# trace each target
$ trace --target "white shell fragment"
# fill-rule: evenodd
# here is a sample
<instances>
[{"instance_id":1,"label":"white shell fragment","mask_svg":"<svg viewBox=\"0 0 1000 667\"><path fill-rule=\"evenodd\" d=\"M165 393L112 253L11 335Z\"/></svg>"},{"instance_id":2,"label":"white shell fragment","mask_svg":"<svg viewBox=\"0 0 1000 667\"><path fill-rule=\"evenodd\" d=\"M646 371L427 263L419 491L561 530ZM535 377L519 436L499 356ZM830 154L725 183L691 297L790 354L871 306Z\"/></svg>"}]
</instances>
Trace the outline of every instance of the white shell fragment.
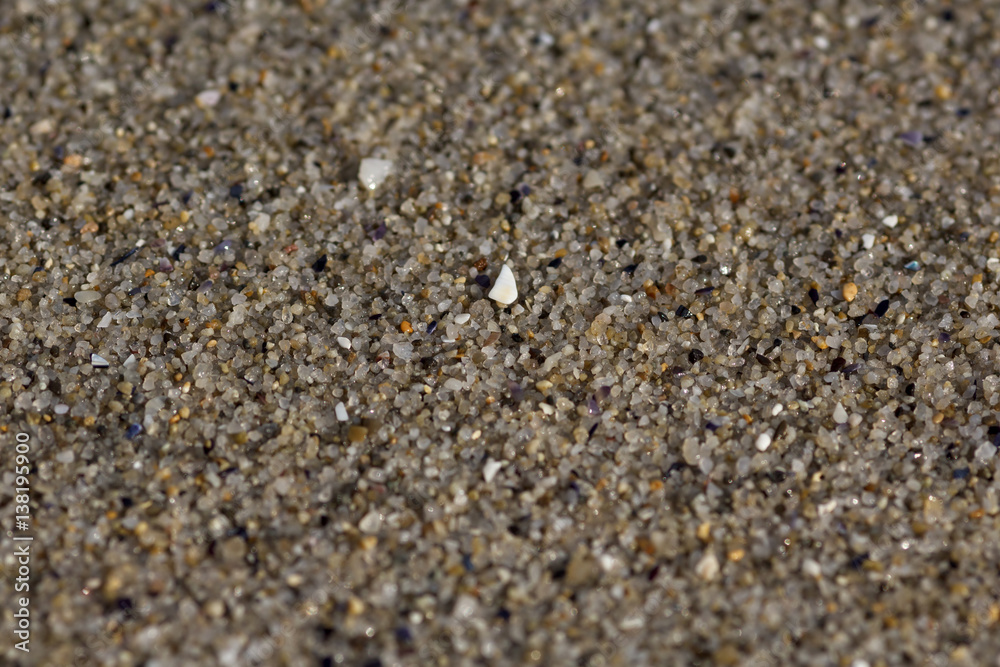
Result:
<instances>
[{"instance_id":1,"label":"white shell fragment","mask_svg":"<svg viewBox=\"0 0 1000 667\"><path fill-rule=\"evenodd\" d=\"M699 561L695 567L695 573L702 579L706 581L710 581L718 576L720 569L719 561L713 552L709 550L705 554Z\"/></svg>"},{"instance_id":2,"label":"white shell fragment","mask_svg":"<svg viewBox=\"0 0 1000 667\"><path fill-rule=\"evenodd\" d=\"M507 264L504 264L498 277L488 296L492 299L503 305L508 305L512 303L517 299L518 295L514 274Z\"/></svg>"},{"instance_id":3,"label":"white shell fragment","mask_svg":"<svg viewBox=\"0 0 1000 667\"><path fill-rule=\"evenodd\" d=\"M771 436L767 433L761 433L758 437L756 441L755 445L758 451L764 452L770 447L772 440Z\"/></svg>"},{"instance_id":4,"label":"white shell fragment","mask_svg":"<svg viewBox=\"0 0 1000 667\"><path fill-rule=\"evenodd\" d=\"M210 108L217 105L221 98L221 92L215 89L210 89L203 91L196 96L196 103L203 108Z\"/></svg>"},{"instance_id":5,"label":"white shell fragment","mask_svg":"<svg viewBox=\"0 0 1000 667\"><path fill-rule=\"evenodd\" d=\"M83 304L98 300L101 296L100 292L93 290L83 290L75 292L74 296L78 304Z\"/></svg>"},{"instance_id":6,"label":"white shell fragment","mask_svg":"<svg viewBox=\"0 0 1000 667\"><path fill-rule=\"evenodd\" d=\"M469 313L463 313L455 316L455 323L460 325L464 324L470 320L471 316Z\"/></svg>"},{"instance_id":7,"label":"white shell fragment","mask_svg":"<svg viewBox=\"0 0 1000 667\"><path fill-rule=\"evenodd\" d=\"M376 189L388 176L391 171L393 163L388 160L370 158L366 158L361 161L359 171L359 181L363 184L370 190Z\"/></svg>"},{"instance_id":8,"label":"white shell fragment","mask_svg":"<svg viewBox=\"0 0 1000 667\"><path fill-rule=\"evenodd\" d=\"M486 483L490 483L495 477L502 467L502 462L490 459L484 464L483 473L484 479Z\"/></svg>"},{"instance_id":9,"label":"white shell fragment","mask_svg":"<svg viewBox=\"0 0 1000 667\"><path fill-rule=\"evenodd\" d=\"M91 365L95 368L106 368L110 365L108 361L104 358L96 353L91 353Z\"/></svg>"},{"instance_id":10,"label":"white shell fragment","mask_svg":"<svg viewBox=\"0 0 1000 667\"><path fill-rule=\"evenodd\" d=\"M586 175L583 183L584 189L590 189L603 187L604 181L600 173L594 170L590 170Z\"/></svg>"},{"instance_id":11,"label":"white shell fragment","mask_svg":"<svg viewBox=\"0 0 1000 667\"><path fill-rule=\"evenodd\" d=\"M338 402L335 408L335 413L337 418L339 422L344 422L348 421L349 417L345 406L343 402Z\"/></svg>"},{"instance_id":12,"label":"white shell fragment","mask_svg":"<svg viewBox=\"0 0 1000 667\"><path fill-rule=\"evenodd\" d=\"M890 215L883 218L882 222L888 227L893 228L898 224L898 215Z\"/></svg>"}]
</instances>

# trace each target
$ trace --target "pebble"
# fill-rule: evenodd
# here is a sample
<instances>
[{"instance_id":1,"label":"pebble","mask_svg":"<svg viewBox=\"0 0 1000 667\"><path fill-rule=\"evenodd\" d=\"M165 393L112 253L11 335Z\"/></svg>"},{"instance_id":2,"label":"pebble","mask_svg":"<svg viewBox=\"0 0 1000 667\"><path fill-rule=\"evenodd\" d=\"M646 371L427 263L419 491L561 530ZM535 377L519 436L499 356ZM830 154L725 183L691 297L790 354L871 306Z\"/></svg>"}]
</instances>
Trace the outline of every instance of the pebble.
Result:
<instances>
[{"instance_id":1,"label":"pebble","mask_svg":"<svg viewBox=\"0 0 1000 667\"><path fill-rule=\"evenodd\" d=\"M875 241L875 234L867 233L862 235L863 246L867 251L873 248Z\"/></svg>"},{"instance_id":2,"label":"pebble","mask_svg":"<svg viewBox=\"0 0 1000 667\"><path fill-rule=\"evenodd\" d=\"M344 422L348 421L349 417L346 407L343 402L338 402L335 407L335 413L337 418L339 422Z\"/></svg>"},{"instance_id":3,"label":"pebble","mask_svg":"<svg viewBox=\"0 0 1000 667\"><path fill-rule=\"evenodd\" d=\"M384 182L391 172L393 166L393 162L389 160L370 158L366 158L361 161L359 169L359 181L371 191L375 190L378 186Z\"/></svg>"},{"instance_id":4,"label":"pebble","mask_svg":"<svg viewBox=\"0 0 1000 667\"><path fill-rule=\"evenodd\" d=\"M32 124L29 128L29 134L33 136L43 135L51 133L54 129L54 125L51 119L43 119Z\"/></svg>"},{"instance_id":5,"label":"pebble","mask_svg":"<svg viewBox=\"0 0 1000 667\"><path fill-rule=\"evenodd\" d=\"M592 189L599 188L604 186L604 179L598 171L592 169L589 170L584 179L583 185L585 189Z\"/></svg>"},{"instance_id":6,"label":"pebble","mask_svg":"<svg viewBox=\"0 0 1000 667\"><path fill-rule=\"evenodd\" d=\"M760 434L757 439L755 443L756 449L761 452L766 451L770 446L772 442L772 438L771 435L765 432Z\"/></svg>"},{"instance_id":7,"label":"pebble","mask_svg":"<svg viewBox=\"0 0 1000 667\"><path fill-rule=\"evenodd\" d=\"M485 482L490 483L495 477L502 467L502 463L491 458L484 464L483 474Z\"/></svg>"},{"instance_id":8,"label":"pebble","mask_svg":"<svg viewBox=\"0 0 1000 667\"><path fill-rule=\"evenodd\" d=\"M351 341L347 338L342 336L337 338L338 344L345 349L351 349Z\"/></svg>"},{"instance_id":9,"label":"pebble","mask_svg":"<svg viewBox=\"0 0 1000 667\"><path fill-rule=\"evenodd\" d=\"M710 581L716 578L720 571L720 564L718 559L713 551L708 550L698 562L695 568L696 575L703 580Z\"/></svg>"},{"instance_id":10,"label":"pebble","mask_svg":"<svg viewBox=\"0 0 1000 667\"><path fill-rule=\"evenodd\" d=\"M209 89L203 91L197 95L195 99L199 107L206 108L210 108L216 106L219 102L221 98L221 92L216 89Z\"/></svg>"},{"instance_id":11,"label":"pebble","mask_svg":"<svg viewBox=\"0 0 1000 667\"><path fill-rule=\"evenodd\" d=\"M838 424L842 424L846 423L848 419L848 415L845 409L842 404L838 402L835 407L833 414L833 418L834 422Z\"/></svg>"},{"instance_id":12,"label":"pebble","mask_svg":"<svg viewBox=\"0 0 1000 667\"><path fill-rule=\"evenodd\" d=\"M358 525L358 528L362 533L373 534L380 530L384 517L378 511L372 510L363 516Z\"/></svg>"},{"instance_id":13,"label":"pebble","mask_svg":"<svg viewBox=\"0 0 1000 667\"><path fill-rule=\"evenodd\" d=\"M101 329L106 328L110 325L112 320L112 316L110 312L107 312L102 318L96 326Z\"/></svg>"},{"instance_id":14,"label":"pebble","mask_svg":"<svg viewBox=\"0 0 1000 667\"><path fill-rule=\"evenodd\" d=\"M518 294L515 277L512 271L508 265L504 264L498 277L493 287L488 296L502 305L508 305L514 302L517 298Z\"/></svg>"},{"instance_id":15,"label":"pebble","mask_svg":"<svg viewBox=\"0 0 1000 667\"><path fill-rule=\"evenodd\" d=\"M883 224L890 228L894 228L898 223L898 215L888 215L881 220Z\"/></svg>"},{"instance_id":16,"label":"pebble","mask_svg":"<svg viewBox=\"0 0 1000 667\"><path fill-rule=\"evenodd\" d=\"M78 304L82 304L92 302L100 299L101 293L94 290L82 290L75 293L74 296Z\"/></svg>"},{"instance_id":17,"label":"pebble","mask_svg":"<svg viewBox=\"0 0 1000 667\"><path fill-rule=\"evenodd\" d=\"M110 365L108 361L100 355L92 352L91 357L91 365L95 368L106 368Z\"/></svg>"},{"instance_id":18,"label":"pebble","mask_svg":"<svg viewBox=\"0 0 1000 667\"><path fill-rule=\"evenodd\" d=\"M466 323L470 320L471 316L469 313L461 313L463 314L456 315L454 319L455 323L461 325Z\"/></svg>"},{"instance_id":19,"label":"pebble","mask_svg":"<svg viewBox=\"0 0 1000 667\"><path fill-rule=\"evenodd\" d=\"M215 599L208 602L205 606L205 611L206 615L212 618L219 618L223 616L225 612L225 604L220 600Z\"/></svg>"},{"instance_id":20,"label":"pebble","mask_svg":"<svg viewBox=\"0 0 1000 667\"><path fill-rule=\"evenodd\" d=\"M843 286L842 291L843 298L848 302L852 302L858 294L858 288L856 284L852 282L848 282Z\"/></svg>"}]
</instances>

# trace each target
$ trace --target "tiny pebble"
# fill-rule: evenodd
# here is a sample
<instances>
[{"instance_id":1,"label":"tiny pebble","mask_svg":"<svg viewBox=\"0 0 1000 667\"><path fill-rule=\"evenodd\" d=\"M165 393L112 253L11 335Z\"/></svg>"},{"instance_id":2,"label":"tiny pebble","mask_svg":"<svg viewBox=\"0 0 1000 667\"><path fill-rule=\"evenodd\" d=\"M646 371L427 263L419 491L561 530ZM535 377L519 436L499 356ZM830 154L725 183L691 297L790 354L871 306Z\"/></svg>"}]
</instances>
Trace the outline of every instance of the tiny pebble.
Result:
<instances>
[{"instance_id":1,"label":"tiny pebble","mask_svg":"<svg viewBox=\"0 0 1000 667\"><path fill-rule=\"evenodd\" d=\"M516 301L518 295L515 277L512 271L508 265L504 264L493 288L490 292L488 296L502 305L508 305Z\"/></svg>"},{"instance_id":2,"label":"tiny pebble","mask_svg":"<svg viewBox=\"0 0 1000 667\"><path fill-rule=\"evenodd\" d=\"M843 297L846 301L851 302L854 300L858 293L858 288L856 284L852 282L848 282L843 286L842 291Z\"/></svg>"},{"instance_id":3,"label":"tiny pebble","mask_svg":"<svg viewBox=\"0 0 1000 667\"><path fill-rule=\"evenodd\" d=\"M83 290L75 293L74 296L78 304L86 303L98 300L101 296L100 292L93 290Z\"/></svg>"},{"instance_id":4,"label":"tiny pebble","mask_svg":"<svg viewBox=\"0 0 1000 667\"><path fill-rule=\"evenodd\" d=\"M54 126L51 119L44 119L32 124L29 128L29 135L41 135L48 134L53 131Z\"/></svg>"},{"instance_id":5,"label":"tiny pebble","mask_svg":"<svg viewBox=\"0 0 1000 667\"><path fill-rule=\"evenodd\" d=\"M372 534L378 531L381 526L384 516L375 510L372 510L365 515L360 521L357 528L362 532Z\"/></svg>"},{"instance_id":6,"label":"tiny pebble","mask_svg":"<svg viewBox=\"0 0 1000 667\"><path fill-rule=\"evenodd\" d=\"M97 325L96 324L97 328L106 328L110 325L112 320L112 316L110 312L105 314Z\"/></svg>"},{"instance_id":7,"label":"tiny pebble","mask_svg":"<svg viewBox=\"0 0 1000 667\"><path fill-rule=\"evenodd\" d=\"M108 361L100 355L93 353L91 355L91 365L95 368L106 368L110 365Z\"/></svg>"},{"instance_id":8,"label":"tiny pebble","mask_svg":"<svg viewBox=\"0 0 1000 667\"><path fill-rule=\"evenodd\" d=\"M866 250L870 250L874 246L875 240L875 234L867 233L862 236L863 245Z\"/></svg>"},{"instance_id":9,"label":"tiny pebble","mask_svg":"<svg viewBox=\"0 0 1000 667\"><path fill-rule=\"evenodd\" d=\"M61 415L66 414L69 410L69 406L63 403L60 403L54 406L54 413L57 415Z\"/></svg>"},{"instance_id":10,"label":"tiny pebble","mask_svg":"<svg viewBox=\"0 0 1000 667\"><path fill-rule=\"evenodd\" d=\"M705 554L699 561L695 568L695 572L699 578L709 581L715 578L719 574L720 566L718 559L713 552L709 550Z\"/></svg>"},{"instance_id":11,"label":"tiny pebble","mask_svg":"<svg viewBox=\"0 0 1000 667\"><path fill-rule=\"evenodd\" d=\"M471 316L469 313L463 313L455 316L454 320L456 324L464 324L470 320Z\"/></svg>"},{"instance_id":12,"label":"tiny pebble","mask_svg":"<svg viewBox=\"0 0 1000 667\"><path fill-rule=\"evenodd\" d=\"M772 416L776 416L781 412L783 411L784 407L781 403L776 403L773 407L771 412Z\"/></svg>"},{"instance_id":13,"label":"tiny pebble","mask_svg":"<svg viewBox=\"0 0 1000 667\"><path fill-rule=\"evenodd\" d=\"M347 338L342 336L337 338L337 341L340 346L346 349L351 349L351 341Z\"/></svg>"},{"instance_id":14,"label":"tiny pebble","mask_svg":"<svg viewBox=\"0 0 1000 667\"><path fill-rule=\"evenodd\" d=\"M756 441L755 445L758 451L764 452L770 447L772 440L770 434L766 433L761 433L758 437Z\"/></svg>"},{"instance_id":15,"label":"tiny pebble","mask_svg":"<svg viewBox=\"0 0 1000 667\"><path fill-rule=\"evenodd\" d=\"M488 484L493 480L502 467L502 463L493 459L489 459L484 466L483 473L484 479Z\"/></svg>"},{"instance_id":16,"label":"tiny pebble","mask_svg":"<svg viewBox=\"0 0 1000 667\"><path fill-rule=\"evenodd\" d=\"M349 417L345 406L343 402L338 402L335 408L335 413L338 421L344 422L348 421Z\"/></svg>"},{"instance_id":17,"label":"tiny pebble","mask_svg":"<svg viewBox=\"0 0 1000 667\"><path fill-rule=\"evenodd\" d=\"M359 169L359 181L370 190L375 190L388 176L391 171L393 163L388 160L370 158L366 158L361 161Z\"/></svg>"},{"instance_id":18,"label":"tiny pebble","mask_svg":"<svg viewBox=\"0 0 1000 667\"><path fill-rule=\"evenodd\" d=\"M846 423L848 419L848 415L844 407L838 402L835 407L833 414L834 421L838 424L842 424Z\"/></svg>"},{"instance_id":19,"label":"tiny pebble","mask_svg":"<svg viewBox=\"0 0 1000 667\"><path fill-rule=\"evenodd\" d=\"M883 224L890 228L894 228L898 223L898 216L894 215L890 215L883 218L882 221Z\"/></svg>"},{"instance_id":20,"label":"tiny pebble","mask_svg":"<svg viewBox=\"0 0 1000 667\"><path fill-rule=\"evenodd\" d=\"M586 189L601 188L604 184L604 180L600 173L595 170L590 170L586 175L582 186Z\"/></svg>"},{"instance_id":21,"label":"tiny pebble","mask_svg":"<svg viewBox=\"0 0 1000 667\"><path fill-rule=\"evenodd\" d=\"M200 92L196 97L196 101L199 106L206 108L214 107L220 101L221 97L220 91L214 89L211 89Z\"/></svg>"},{"instance_id":22,"label":"tiny pebble","mask_svg":"<svg viewBox=\"0 0 1000 667\"><path fill-rule=\"evenodd\" d=\"M205 614L212 618L220 618L225 612L225 604L220 600L215 599L208 602L205 606Z\"/></svg>"}]
</instances>

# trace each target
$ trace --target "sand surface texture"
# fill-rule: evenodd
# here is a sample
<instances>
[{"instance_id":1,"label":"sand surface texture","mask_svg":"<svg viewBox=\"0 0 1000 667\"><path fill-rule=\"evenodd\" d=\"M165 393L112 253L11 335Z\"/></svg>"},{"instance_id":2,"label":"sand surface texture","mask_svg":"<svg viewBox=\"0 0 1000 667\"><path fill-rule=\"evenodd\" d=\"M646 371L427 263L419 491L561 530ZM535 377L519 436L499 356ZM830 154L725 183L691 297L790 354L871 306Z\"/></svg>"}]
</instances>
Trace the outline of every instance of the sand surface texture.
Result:
<instances>
[{"instance_id":1,"label":"sand surface texture","mask_svg":"<svg viewBox=\"0 0 1000 667\"><path fill-rule=\"evenodd\" d=\"M0 1L0 404L3 638L0 663L23 666L747 665L752 666L1000 665L1000 424L1000 154L1000 8L985 2L686 2L384 2ZM30 654L15 646L16 536L30 536ZM16 525L17 439L27 440L30 520Z\"/></svg>"}]
</instances>

